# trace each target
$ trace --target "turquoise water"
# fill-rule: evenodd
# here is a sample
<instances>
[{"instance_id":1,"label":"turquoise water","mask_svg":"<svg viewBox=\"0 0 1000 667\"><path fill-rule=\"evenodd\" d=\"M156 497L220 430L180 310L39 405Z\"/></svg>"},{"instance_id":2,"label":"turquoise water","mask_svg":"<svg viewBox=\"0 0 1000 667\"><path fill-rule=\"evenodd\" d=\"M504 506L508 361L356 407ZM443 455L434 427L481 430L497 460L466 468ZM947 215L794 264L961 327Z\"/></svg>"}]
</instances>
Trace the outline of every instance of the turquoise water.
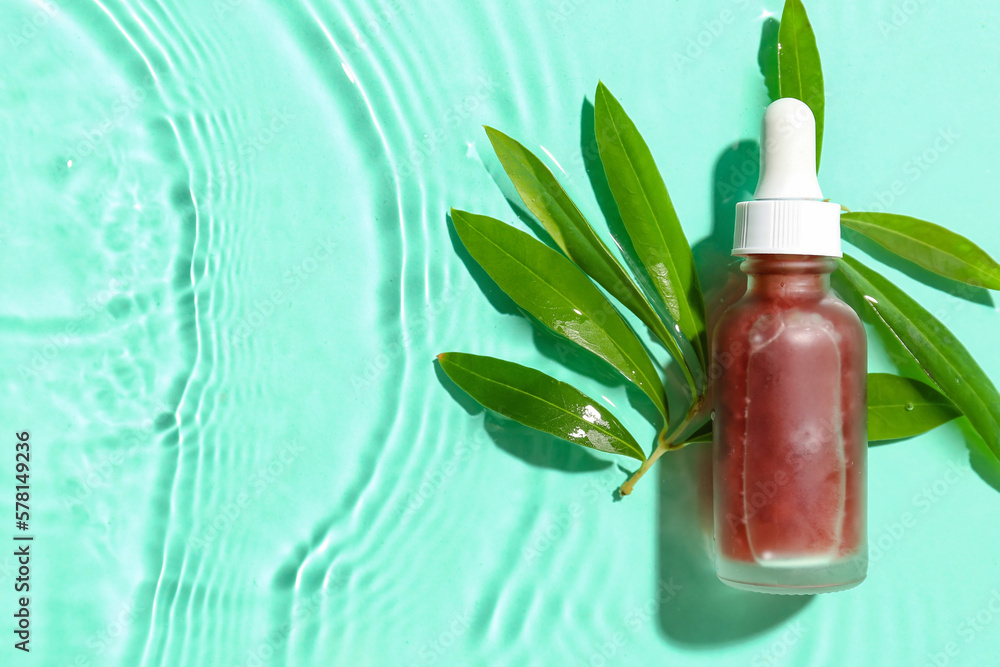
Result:
<instances>
[{"instance_id":1,"label":"turquoise water","mask_svg":"<svg viewBox=\"0 0 1000 667\"><path fill-rule=\"evenodd\" d=\"M628 476L610 457L577 449L483 414L435 371L434 354L451 349L502 356L546 371L613 400L624 423L652 444L649 416L612 375L538 332L467 258L445 219L452 204L523 225L503 196L516 200L479 125L496 125L543 155L593 220L602 211L586 168L595 155L586 120L598 78L620 98L653 149L689 236L705 266L725 266L733 199L749 187L731 171L752 156L766 94L756 61L762 26L780 2L660 3L643 7L578 0L506 4L217 1L203 3L13 1L0 14L0 169L3 248L0 361L6 388L0 419L9 433L0 497L14 496L14 431L29 430L32 444L31 654L22 655L7 631L3 665L480 665L578 664L863 665L994 665L1000 644L999 475L968 451L962 423L870 451L872 564L868 582L847 593L796 600L740 593L716 582L703 529L709 519L697 481L706 477L704 451L691 448L665 458L625 502L611 502L611 491ZM1000 10L993 3L809 3L827 78L827 119L821 178L826 195L856 210L880 207L944 223L1000 256L995 215ZM978 292L954 299L924 274L884 268L954 330L995 380L1000 377L994 300ZM0 613L12 619L16 565L12 547L0 559ZM890 369L877 345L871 370Z\"/></svg>"}]
</instances>

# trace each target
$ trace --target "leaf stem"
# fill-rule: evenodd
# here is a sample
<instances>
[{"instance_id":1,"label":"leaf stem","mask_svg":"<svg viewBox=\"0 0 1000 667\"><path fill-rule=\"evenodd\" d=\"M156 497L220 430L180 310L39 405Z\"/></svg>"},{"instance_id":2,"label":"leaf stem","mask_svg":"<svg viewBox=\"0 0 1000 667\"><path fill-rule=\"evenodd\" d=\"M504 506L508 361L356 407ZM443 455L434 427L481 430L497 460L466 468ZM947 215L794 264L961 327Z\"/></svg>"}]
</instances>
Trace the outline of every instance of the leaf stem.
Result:
<instances>
[{"instance_id":1,"label":"leaf stem","mask_svg":"<svg viewBox=\"0 0 1000 667\"><path fill-rule=\"evenodd\" d=\"M662 455L669 450L678 448L675 443L679 437L689 426L699 413L703 399L698 399L688 412L684 419L669 432L665 429L660 432L657 446L653 453L644 461L639 469L620 487L619 492L621 496L629 495L637 482Z\"/></svg>"}]
</instances>

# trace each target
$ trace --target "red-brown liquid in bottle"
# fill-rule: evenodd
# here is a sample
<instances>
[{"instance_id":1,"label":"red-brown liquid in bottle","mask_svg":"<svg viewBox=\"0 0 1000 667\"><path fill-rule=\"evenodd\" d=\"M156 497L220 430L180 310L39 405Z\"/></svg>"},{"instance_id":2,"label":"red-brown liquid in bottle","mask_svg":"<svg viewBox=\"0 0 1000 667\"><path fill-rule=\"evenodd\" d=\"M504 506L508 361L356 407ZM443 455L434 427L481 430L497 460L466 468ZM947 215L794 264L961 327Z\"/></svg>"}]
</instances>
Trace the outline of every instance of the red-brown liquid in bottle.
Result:
<instances>
[{"instance_id":1,"label":"red-brown liquid in bottle","mask_svg":"<svg viewBox=\"0 0 1000 667\"><path fill-rule=\"evenodd\" d=\"M795 255L753 255L742 264L750 280L746 295L724 312L713 335L713 360L719 374L714 383L714 466L715 528L718 575L730 585L772 592L818 592L848 588L863 580L867 564L866 527L866 341L863 326L854 311L830 292L829 275L837 266L831 258Z\"/></svg>"}]
</instances>

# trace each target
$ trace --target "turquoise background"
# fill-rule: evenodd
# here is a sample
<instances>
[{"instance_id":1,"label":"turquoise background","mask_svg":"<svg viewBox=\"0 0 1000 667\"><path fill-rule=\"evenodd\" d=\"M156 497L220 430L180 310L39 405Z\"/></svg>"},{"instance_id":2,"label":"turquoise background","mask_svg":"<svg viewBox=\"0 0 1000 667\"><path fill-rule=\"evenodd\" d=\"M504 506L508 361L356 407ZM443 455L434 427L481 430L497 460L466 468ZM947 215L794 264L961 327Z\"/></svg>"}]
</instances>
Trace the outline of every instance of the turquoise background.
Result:
<instances>
[{"instance_id":1,"label":"turquoise background","mask_svg":"<svg viewBox=\"0 0 1000 667\"><path fill-rule=\"evenodd\" d=\"M617 95L647 138L704 268L726 267L733 198L719 195L730 168L752 157L766 93L756 60L764 20L781 12L781 2L456 2L88 2L11 0L0 13L0 240L3 246L0 343L7 453L0 453L0 499L13 497L14 431L32 433L32 653L13 650L14 549L0 548L2 664L73 665L689 665L1000 665L1000 474L983 458L969 453L963 421L870 452L871 567L868 582L849 592L811 598L761 596L727 589L714 578L697 480L704 478L704 448L667 456L624 503L610 500L630 464L559 442L483 413L441 376L432 359L447 349L495 355L541 369L615 402L618 416L650 447L654 429L614 376L540 332L471 264L445 218L452 205L524 225L503 197L515 197L479 126L496 125L541 154L610 242L586 166L594 156L586 119L598 78ZM828 104L821 179L825 195L857 211L879 207L943 223L1000 256L996 217L1000 43L1000 8L994 2L808 2L823 61ZM950 326L993 378L1000 378L996 308L989 294L956 290L866 247L876 264ZM891 369L873 340L872 370Z\"/></svg>"}]
</instances>

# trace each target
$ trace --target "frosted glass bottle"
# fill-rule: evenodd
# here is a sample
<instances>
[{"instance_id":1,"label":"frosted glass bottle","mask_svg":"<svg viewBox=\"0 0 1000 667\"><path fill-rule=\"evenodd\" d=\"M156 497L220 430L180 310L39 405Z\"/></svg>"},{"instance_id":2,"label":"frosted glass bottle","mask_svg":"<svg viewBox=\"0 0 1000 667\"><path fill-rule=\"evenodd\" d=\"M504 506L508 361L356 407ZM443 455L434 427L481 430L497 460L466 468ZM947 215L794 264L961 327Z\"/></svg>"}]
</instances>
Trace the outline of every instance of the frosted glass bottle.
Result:
<instances>
[{"instance_id":1,"label":"frosted glass bottle","mask_svg":"<svg viewBox=\"0 0 1000 667\"><path fill-rule=\"evenodd\" d=\"M747 294L723 313L714 333L713 354L721 373L715 382L714 502L717 569L719 577L730 586L776 593L814 593L848 589L864 580L867 568L866 517L866 342L864 328L854 311L830 292L830 278L836 262L826 257L786 255L752 255L740 267L749 277Z\"/></svg>"}]
</instances>

